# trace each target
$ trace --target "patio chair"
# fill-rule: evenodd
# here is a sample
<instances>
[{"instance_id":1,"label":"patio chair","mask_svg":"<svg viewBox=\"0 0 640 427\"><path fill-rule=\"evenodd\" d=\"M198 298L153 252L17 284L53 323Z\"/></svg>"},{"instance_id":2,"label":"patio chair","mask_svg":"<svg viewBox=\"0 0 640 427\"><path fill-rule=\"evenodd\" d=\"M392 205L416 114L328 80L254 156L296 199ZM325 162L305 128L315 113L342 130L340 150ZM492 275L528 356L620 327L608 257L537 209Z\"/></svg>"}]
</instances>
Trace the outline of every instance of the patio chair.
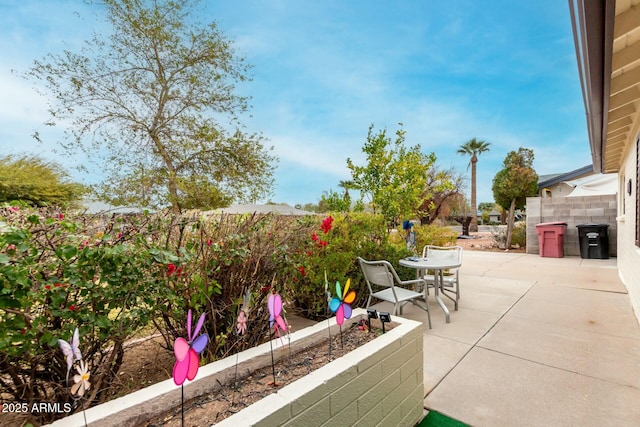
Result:
<instances>
[{"instance_id":1,"label":"patio chair","mask_svg":"<svg viewBox=\"0 0 640 427\"><path fill-rule=\"evenodd\" d=\"M423 249L422 257L431 260L435 259L440 260L451 260L458 264L462 264L463 249L459 246L443 247L431 245L426 245ZM450 274L440 276L442 280L440 292L454 302L456 312L458 309L458 301L460 297L459 267L449 271ZM422 276L425 280L428 287L435 287L435 275L425 271ZM428 296L428 288L426 293Z\"/></svg>"},{"instance_id":2,"label":"patio chair","mask_svg":"<svg viewBox=\"0 0 640 427\"><path fill-rule=\"evenodd\" d=\"M390 302L394 304L393 315L395 315L399 307L399 313L401 316L403 307L406 303L410 302L426 311L428 316L429 328L431 328L431 321L427 297L425 293L402 287L403 286L411 286L415 289L419 285L426 286L426 282L421 278L403 281L399 278L393 266L387 261L382 260L376 261L368 261L358 256L359 263L364 275L367 286L369 290L369 295L366 308L369 308L372 298L376 298L385 301ZM424 306L418 303L420 300L424 302Z\"/></svg>"}]
</instances>

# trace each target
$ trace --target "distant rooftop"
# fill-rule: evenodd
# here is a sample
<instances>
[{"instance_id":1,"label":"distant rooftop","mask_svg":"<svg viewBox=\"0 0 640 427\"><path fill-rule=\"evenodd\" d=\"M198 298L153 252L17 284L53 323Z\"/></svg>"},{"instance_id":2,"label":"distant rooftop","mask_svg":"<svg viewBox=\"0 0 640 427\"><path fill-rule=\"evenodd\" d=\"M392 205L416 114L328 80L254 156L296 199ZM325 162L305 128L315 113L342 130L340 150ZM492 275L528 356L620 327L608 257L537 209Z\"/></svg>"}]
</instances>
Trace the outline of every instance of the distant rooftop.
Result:
<instances>
[{"instance_id":1,"label":"distant rooftop","mask_svg":"<svg viewBox=\"0 0 640 427\"><path fill-rule=\"evenodd\" d=\"M298 215L302 216L307 215L314 215L314 212L298 209L285 204L267 204L263 205L251 204L233 204L228 207L218 209L209 212L212 212L234 214L259 213L263 214L270 213L276 213L282 215Z\"/></svg>"},{"instance_id":2,"label":"distant rooftop","mask_svg":"<svg viewBox=\"0 0 640 427\"><path fill-rule=\"evenodd\" d=\"M117 213L120 214L129 214L140 213L144 212L145 208L129 206L116 206L108 204L103 202L92 200L85 200L81 202L82 207L86 209L85 213L90 214L104 213L109 214Z\"/></svg>"}]
</instances>

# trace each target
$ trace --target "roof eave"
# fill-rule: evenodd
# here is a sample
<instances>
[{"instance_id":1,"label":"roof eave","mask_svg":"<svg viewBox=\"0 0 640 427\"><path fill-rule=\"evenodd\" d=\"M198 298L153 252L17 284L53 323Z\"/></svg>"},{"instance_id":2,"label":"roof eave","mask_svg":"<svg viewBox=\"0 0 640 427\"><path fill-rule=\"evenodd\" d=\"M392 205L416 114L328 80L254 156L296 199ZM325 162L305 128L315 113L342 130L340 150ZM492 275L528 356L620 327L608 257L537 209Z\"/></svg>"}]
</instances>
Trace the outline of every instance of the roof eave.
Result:
<instances>
[{"instance_id":1,"label":"roof eave","mask_svg":"<svg viewBox=\"0 0 640 427\"><path fill-rule=\"evenodd\" d=\"M608 109L609 101L611 66L613 43L613 27L615 15L615 0L569 0L569 5L579 73L585 107L588 132L593 164L594 173L603 172L607 124L606 116Z\"/></svg>"}]
</instances>

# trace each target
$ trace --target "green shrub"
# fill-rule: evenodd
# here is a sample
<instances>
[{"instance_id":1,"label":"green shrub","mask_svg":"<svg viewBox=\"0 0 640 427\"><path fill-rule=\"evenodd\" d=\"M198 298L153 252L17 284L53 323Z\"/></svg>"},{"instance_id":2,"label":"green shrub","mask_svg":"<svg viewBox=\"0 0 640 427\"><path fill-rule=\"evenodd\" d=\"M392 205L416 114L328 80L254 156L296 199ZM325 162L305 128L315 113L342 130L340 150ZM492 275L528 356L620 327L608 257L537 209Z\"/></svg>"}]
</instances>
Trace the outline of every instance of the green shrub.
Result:
<instances>
[{"instance_id":1,"label":"green shrub","mask_svg":"<svg viewBox=\"0 0 640 427\"><path fill-rule=\"evenodd\" d=\"M416 235L416 247L420 255L423 247L427 245L444 246L451 246L456 244L458 233L448 227L441 227L434 225L415 225L414 227Z\"/></svg>"},{"instance_id":2,"label":"green shrub","mask_svg":"<svg viewBox=\"0 0 640 427\"><path fill-rule=\"evenodd\" d=\"M519 221L514 223L514 226L512 232L512 241L511 243L512 247L519 247L523 248L526 247L526 221ZM494 226L493 237L495 242L497 246L503 248L506 244L507 231L506 227L499 228Z\"/></svg>"},{"instance_id":3,"label":"green shrub","mask_svg":"<svg viewBox=\"0 0 640 427\"><path fill-rule=\"evenodd\" d=\"M526 247L526 221L519 221L514 224L512 239L512 245L517 245L522 248Z\"/></svg>"}]
</instances>

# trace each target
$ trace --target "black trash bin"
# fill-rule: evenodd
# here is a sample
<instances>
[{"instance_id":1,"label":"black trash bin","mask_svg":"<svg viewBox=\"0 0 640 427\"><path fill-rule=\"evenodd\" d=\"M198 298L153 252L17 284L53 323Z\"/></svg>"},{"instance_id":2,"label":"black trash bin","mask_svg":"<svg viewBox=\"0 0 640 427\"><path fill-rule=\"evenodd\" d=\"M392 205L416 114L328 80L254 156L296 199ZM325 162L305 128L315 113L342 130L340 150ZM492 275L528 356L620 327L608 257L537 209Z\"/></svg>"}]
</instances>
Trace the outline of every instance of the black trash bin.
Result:
<instances>
[{"instance_id":1,"label":"black trash bin","mask_svg":"<svg viewBox=\"0 0 640 427\"><path fill-rule=\"evenodd\" d=\"M586 259L609 259L609 255L608 224L582 224L577 225L579 237L580 251L581 258Z\"/></svg>"}]
</instances>

